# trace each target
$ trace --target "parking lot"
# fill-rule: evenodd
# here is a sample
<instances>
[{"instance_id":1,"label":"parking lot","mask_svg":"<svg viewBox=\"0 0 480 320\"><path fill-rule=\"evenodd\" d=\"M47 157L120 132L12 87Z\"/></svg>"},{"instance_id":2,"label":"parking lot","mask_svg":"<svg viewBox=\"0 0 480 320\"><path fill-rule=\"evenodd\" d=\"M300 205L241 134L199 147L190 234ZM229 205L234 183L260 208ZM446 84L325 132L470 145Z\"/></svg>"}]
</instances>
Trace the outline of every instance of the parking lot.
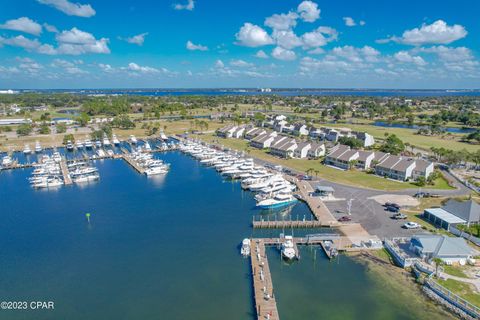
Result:
<instances>
[{"instance_id":1,"label":"parking lot","mask_svg":"<svg viewBox=\"0 0 480 320\"><path fill-rule=\"evenodd\" d=\"M409 230L401 227L409 220L396 220L391 217L395 214L389 211L379 202L371 198L376 196L385 195L385 192L362 189L340 185L323 180L321 181L312 181L312 188L319 184L326 186L330 186L335 189L334 196L343 200L335 201L327 201L325 203L335 217L339 218L348 215L348 202L351 201L350 216L353 222L359 222L370 234L375 235L382 239L386 237L409 236L418 233L422 233L423 229ZM392 201L396 198L393 194ZM387 195L381 198L388 198Z\"/></svg>"}]
</instances>

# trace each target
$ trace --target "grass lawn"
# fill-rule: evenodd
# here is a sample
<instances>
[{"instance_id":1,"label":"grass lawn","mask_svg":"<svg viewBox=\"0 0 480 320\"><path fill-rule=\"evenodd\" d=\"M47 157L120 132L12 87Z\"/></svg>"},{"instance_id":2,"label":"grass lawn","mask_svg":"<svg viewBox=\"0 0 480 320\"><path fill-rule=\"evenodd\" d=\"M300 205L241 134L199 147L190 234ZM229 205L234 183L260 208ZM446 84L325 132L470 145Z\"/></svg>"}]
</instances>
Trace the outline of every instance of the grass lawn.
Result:
<instances>
[{"instance_id":1,"label":"grass lawn","mask_svg":"<svg viewBox=\"0 0 480 320\"><path fill-rule=\"evenodd\" d=\"M440 284L449 290L455 293L476 306L480 308L480 295L474 290L472 285L455 280L451 279L445 280L438 280L439 285Z\"/></svg>"},{"instance_id":2,"label":"grass lawn","mask_svg":"<svg viewBox=\"0 0 480 320\"><path fill-rule=\"evenodd\" d=\"M468 276L464 273L463 268L458 266L454 266L444 265L443 268L444 272L450 275L464 278L468 278Z\"/></svg>"},{"instance_id":3,"label":"grass lawn","mask_svg":"<svg viewBox=\"0 0 480 320\"><path fill-rule=\"evenodd\" d=\"M457 227L461 230L462 230L468 233L474 235L472 236L480 237L480 225L472 225L468 227L469 226L463 225L458 225Z\"/></svg>"},{"instance_id":4,"label":"grass lawn","mask_svg":"<svg viewBox=\"0 0 480 320\"><path fill-rule=\"evenodd\" d=\"M197 136L203 140L210 143L214 142L223 146L240 151L244 151L253 157L274 163L300 171L305 172L310 169L313 169L316 176L330 181L348 185L373 189L390 191L417 188L414 184L406 182L399 182L379 177L375 175L356 170L344 171L322 165L319 160L297 159L281 159L268 154L264 151L249 147L247 141L242 139L224 139L213 135L215 134L206 134ZM446 182L437 182L432 186L428 186L428 188L441 189L450 188Z\"/></svg>"},{"instance_id":5,"label":"grass lawn","mask_svg":"<svg viewBox=\"0 0 480 320\"><path fill-rule=\"evenodd\" d=\"M471 152L478 150L479 146L471 144L465 143L459 141L463 135L459 134L455 134L442 136L431 136L417 135L416 130L400 128L382 127L369 124L346 124L340 123L338 124L329 124L326 126L335 127L341 127L350 128L353 130L364 131L372 135L377 139L385 140L385 133L394 134L398 136L403 142L407 142L416 147L422 149L429 151L431 147L442 147L457 151L463 149L465 149Z\"/></svg>"}]
</instances>

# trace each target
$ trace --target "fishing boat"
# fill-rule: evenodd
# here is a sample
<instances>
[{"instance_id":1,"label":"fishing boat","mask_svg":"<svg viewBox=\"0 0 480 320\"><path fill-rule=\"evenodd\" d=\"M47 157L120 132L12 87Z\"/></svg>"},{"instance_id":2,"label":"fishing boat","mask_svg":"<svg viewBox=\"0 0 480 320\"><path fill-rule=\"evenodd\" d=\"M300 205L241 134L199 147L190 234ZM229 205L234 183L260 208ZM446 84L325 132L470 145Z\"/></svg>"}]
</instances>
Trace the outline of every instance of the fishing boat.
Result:
<instances>
[{"instance_id":1,"label":"fishing boat","mask_svg":"<svg viewBox=\"0 0 480 320\"><path fill-rule=\"evenodd\" d=\"M287 194L281 193L277 194L273 197L258 201L256 205L258 207L262 209L269 209L278 208L290 205L295 203L298 201L293 195L289 194Z\"/></svg>"},{"instance_id":2,"label":"fishing boat","mask_svg":"<svg viewBox=\"0 0 480 320\"><path fill-rule=\"evenodd\" d=\"M27 144L26 144L23 151L24 154L31 154L32 152L32 150L31 150L29 145Z\"/></svg>"},{"instance_id":3,"label":"fishing boat","mask_svg":"<svg viewBox=\"0 0 480 320\"><path fill-rule=\"evenodd\" d=\"M148 141L146 141L144 146L145 150L150 151L152 150L150 145Z\"/></svg>"},{"instance_id":4,"label":"fishing boat","mask_svg":"<svg viewBox=\"0 0 480 320\"><path fill-rule=\"evenodd\" d=\"M66 149L69 151L73 151L74 147L73 143L71 142L73 141L68 140L66 145Z\"/></svg>"},{"instance_id":5,"label":"fishing boat","mask_svg":"<svg viewBox=\"0 0 480 320\"><path fill-rule=\"evenodd\" d=\"M92 149L93 145L91 141L92 140L87 139L86 141L85 139L85 148L88 149Z\"/></svg>"},{"instance_id":6,"label":"fishing boat","mask_svg":"<svg viewBox=\"0 0 480 320\"><path fill-rule=\"evenodd\" d=\"M111 144L111 143L106 135L105 137L104 135L103 141L103 145L106 146L110 146Z\"/></svg>"},{"instance_id":7,"label":"fishing boat","mask_svg":"<svg viewBox=\"0 0 480 320\"><path fill-rule=\"evenodd\" d=\"M243 256L249 256L251 252L251 243L250 239L246 238L244 240L243 238L241 249L240 251Z\"/></svg>"},{"instance_id":8,"label":"fishing boat","mask_svg":"<svg viewBox=\"0 0 480 320\"><path fill-rule=\"evenodd\" d=\"M36 141L35 148L35 152L38 153L42 152L42 149L41 145L39 141Z\"/></svg>"},{"instance_id":9,"label":"fishing boat","mask_svg":"<svg viewBox=\"0 0 480 320\"><path fill-rule=\"evenodd\" d=\"M115 146L117 146L121 143L120 142L116 135L114 133L112 136L112 141Z\"/></svg>"},{"instance_id":10,"label":"fishing boat","mask_svg":"<svg viewBox=\"0 0 480 320\"><path fill-rule=\"evenodd\" d=\"M11 157L7 155L2 158L2 164L1 162L2 167L7 167L12 165L13 163L13 161Z\"/></svg>"},{"instance_id":11,"label":"fishing boat","mask_svg":"<svg viewBox=\"0 0 480 320\"><path fill-rule=\"evenodd\" d=\"M288 260L292 260L296 257L296 253L294 248L293 237L288 235L286 236L285 237L285 241L282 243L281 248L281 256Z\"/></svg>"}]
</instances>

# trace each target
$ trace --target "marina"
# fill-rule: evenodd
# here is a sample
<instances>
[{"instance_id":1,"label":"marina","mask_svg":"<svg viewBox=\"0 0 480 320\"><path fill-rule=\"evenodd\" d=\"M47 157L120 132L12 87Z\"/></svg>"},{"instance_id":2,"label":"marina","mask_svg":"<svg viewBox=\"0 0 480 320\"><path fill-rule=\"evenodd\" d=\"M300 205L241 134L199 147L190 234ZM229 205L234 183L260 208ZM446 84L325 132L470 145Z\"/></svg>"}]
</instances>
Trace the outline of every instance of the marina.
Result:
<instances>
[{"instance_id":1,"label":"marina","mask_svg":"<svg viewBox=\"0 0 480 320\"><path fill-rule=\"evenodd\" d=\"M76 285L78 291L73 295L59 287L50 287L49 292L64 304L77 299L98 286L110 287L120 299L131 299L131 290L138 292L145 282L154 281L157 287L140 294L143 306L152 311L139 314L144 317L161 314L171 318L196 317L198 310L203 310L201 319L216 319L224 316L222 309L214 308L220 304L231 312L230 318L237 319L295 319L291 312L301 315L302 309L285 300L291 290L283 285L289 279L301 284L308 276L295 273L286 278L274 276L283 273L277 268L295 269L309 265L311 252L315 252L319 268L316 280L307 280L320 286L329 271L325 264L335 257L327 245L330 240L337 251L356 250L354 236L348 237L343 234L357 230L359 236L366 236L354 226L338 226L338 234L324 229L310 212L308 205L302 200L287 209L281 227L286 230L295 229L295 236L291 237L297 263L282 258L281 248L285 238L279 237L282 229L266 228L254 228L253 221L261 219L279 222L275 213L283 208L264 210L256 208L258 192L245 191L239 178L231 177L177 151L163 153L151 153L166 163L175 164L170 173L160 179L146 179L126 166L127 162L96 158L92 160L103 179L85 189L80 185L41 192L30 191L19 185L21 193L22 211L32 212L33 234L47 234L30 250L39 250L54 238L56 243L65 243L78 257L60 261L81 278L88 277L88 286ZM241 234L250 236L252 256L241 263L238 250L231 250L225 243L237 243ZM110 260L120 261L138 272L139 284L123 284L122 279L125 275L121 270L111 270ZM0 191L4 193L17 180L29 175L29 168L2 172L0 178L3 182ZM208 286L208 292L228 290L229 294L213 303L197 297L196 291L185 290L185 286L196 288ZM33 286L40 286L41 279L49 274L51 262L39 256L34 260L40 273L31 279ZM188 228L188 238L193 240L192 245L166 242L168 238L175 237L183 229ZM365 272L346 257L341 257L343 261L330 276L339 273L346 265L357 273ZM88 317L95 319L121 317L120 312L104 310ZM169 308L177 297L189 298L192 308ZM82 244L76 249L68 245L63 230L73 234ZM329 286L335 287L342 283L343 288L358 285L355 281L346 283L334 276ZM78 163L81 154L64 154L68 166ZM8 262L5 267L6 276L14 280L20 276ZM320 316L329 305L316 303L310 314ZM54 199L62 197L54 216L46 218ZM314 221L314 227L301 228L287 224L296 220L301 225ZM81 319L61 307L58 312L70 319ZM256 241L262 244L260 259L255 259ZM45 224L64 225L62 232L56 228L43 229ZM13 248L4 251L0 256L16 257ZM178 258L178 262L165 263L165 255ZM105 201L105 195L114 192L116 201ZM182 204L178 196L188 194L188 203ZM84 213L92 211L91 222L85 222ZM245 281L244 277L232 277L231 274L248 275L253 281ZM122 160L125 155L120 149L113 158ZM208 197L201 191L206 183L210 186ZM60 279L70 277L71 272L59 272ZM222 225L222 230L212 231L212 224ZM10 292L25 292L24 288L14 288ZM42 203L42 209L36 212L36 202ZM19 237L10 232L0 237ZM198 270L192 271L189 263L195 263ZM335 294L338 300L343 298L343 291ZM84 199L89 199L88 203L79 202L79 195ZM229 207L229 210L218 210L219 205ZM86 299L87 303L94 303L94 296ZM162 291L163 287L169 287L168 296ZM143 214L136 213L140 202ZM391 308L395 301L384 301ZM317 289L312 289L307 293L314 295ZM124 149L130 154L130 148L127 144ZM70 175L76 169L68 167ZM6 205L13 201L7 197ZM196 210L190 210L193 202ZM153 247L144 243L156 243ZM235 287L234 293L227 289ZM305 222L297 217L306 217ZM33 199L25 202L24 197ZM125 252L139 252L125 255ZM162 250L156 250L158 244ZM361 309L360 303L355 307Z\"/></svg>"}]
</instances>

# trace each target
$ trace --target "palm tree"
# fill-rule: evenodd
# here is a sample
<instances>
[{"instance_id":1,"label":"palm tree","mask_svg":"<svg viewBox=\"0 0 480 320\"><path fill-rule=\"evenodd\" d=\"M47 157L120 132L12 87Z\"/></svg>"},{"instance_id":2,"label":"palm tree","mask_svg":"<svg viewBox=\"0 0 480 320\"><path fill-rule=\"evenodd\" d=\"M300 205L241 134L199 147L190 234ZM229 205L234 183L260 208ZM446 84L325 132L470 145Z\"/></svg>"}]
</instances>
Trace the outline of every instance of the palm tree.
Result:
<instances>
[{"instance_id":1,"label":"palm tree","mask_svg":"<svg viewBox=\"0 0 480 320\"><path fill-rule=\"evenodd\" d=\"M443 265L443 260L442 260L439 258L434 258L433 260L435 263L435 276L438 278L439 277L438 272L440 266Z\"/></svg>"}]
</instances>

